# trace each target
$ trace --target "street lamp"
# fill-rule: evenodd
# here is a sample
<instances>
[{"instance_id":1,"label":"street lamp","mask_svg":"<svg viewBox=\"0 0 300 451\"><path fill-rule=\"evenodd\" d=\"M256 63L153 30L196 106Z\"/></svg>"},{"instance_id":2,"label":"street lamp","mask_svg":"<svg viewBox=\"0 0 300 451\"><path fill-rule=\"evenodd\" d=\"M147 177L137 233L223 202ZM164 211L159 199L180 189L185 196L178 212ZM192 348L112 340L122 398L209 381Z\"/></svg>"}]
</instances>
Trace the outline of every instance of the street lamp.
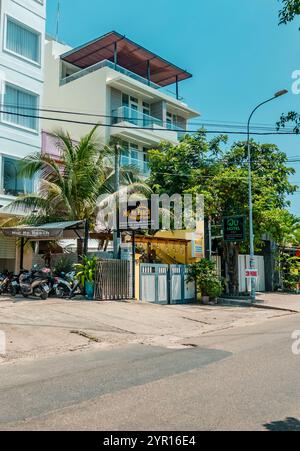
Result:
<instances>
[{"instance_id":1,"label":"street lamp","mask_svg":"<svg viewBox=\"0 0 300 451\"><path fill-rule=\"evenodd\" d=\"M261 103L255 107L250 115L247 126L247 139L248 161L248 178L249 200L249 227L250 249L250 268L251 270L255 269L254 242L253 219L252 187L251 168L251 157L250 134L250 126L251 120L255 112L263 105L288 93L287 89L276 92L273 97ZM254 301L256 296L255 278L251 276L251 300Z\"/></svg>"}]
</instances>

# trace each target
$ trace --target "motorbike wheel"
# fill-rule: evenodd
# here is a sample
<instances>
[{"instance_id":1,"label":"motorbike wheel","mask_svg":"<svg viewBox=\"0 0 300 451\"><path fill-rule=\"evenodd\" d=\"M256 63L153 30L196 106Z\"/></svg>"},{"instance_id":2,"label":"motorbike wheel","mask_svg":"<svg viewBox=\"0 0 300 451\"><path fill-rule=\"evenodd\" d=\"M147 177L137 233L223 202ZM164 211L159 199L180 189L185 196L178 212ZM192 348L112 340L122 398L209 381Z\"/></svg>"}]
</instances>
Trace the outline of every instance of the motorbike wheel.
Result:
<instances>
[{"instance_id":1,"label":"motorbike wheel","mask_svg":"<svg viewBox=\"0 0 300 451\"><path fill-rule=\"evenodd\" d=\"M48 293L47 293L44 291L43 291L40 296L41 300L47 300L48 298Z\"/></svg>"},{"instance_id":2,"label":"motorbike wheel","mask_svg":"<svg viewBox=\"0 0 300 451\"><path fill-rule=\"evenodd\" d=\"M10 294L12 297L16 297L17 295L17 291L16 287L11 287L10 290Z\"/></svg>"},{"instance_id":3,"label":"motorbike wheel","mask_svg":"<svg viewBox=\"0 0 300 451\"><path fill-rule=\"evenodd\" d=\"M35 289L33 295L34 293L34 296L38 297L42 300L47 300L48 298L48 293L40 287L39 287Z\"/></svg>"},{"instance_id":4,"label":"motorbike wheel","mask_svg":"<svg viewBox=\"0 0 300 451\"><path fill-rule=\"evenodd\" d=\"M64 286L60 285L59 284L55 291L55 296L60 299L67 298L70 294L68 290Z\"/></svg>"}]
</instances>

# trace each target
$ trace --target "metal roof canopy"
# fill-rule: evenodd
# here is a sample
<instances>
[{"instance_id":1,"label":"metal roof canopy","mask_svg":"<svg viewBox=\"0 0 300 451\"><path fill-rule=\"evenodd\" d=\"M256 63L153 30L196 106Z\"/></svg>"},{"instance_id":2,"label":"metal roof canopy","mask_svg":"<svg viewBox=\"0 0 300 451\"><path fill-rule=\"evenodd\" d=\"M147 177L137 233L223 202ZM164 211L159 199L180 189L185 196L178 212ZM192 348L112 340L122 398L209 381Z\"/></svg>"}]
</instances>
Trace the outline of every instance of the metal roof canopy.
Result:
<instances>
[{"instance_id":1,"label":"metal roof canopy","mask_svg":"<svg viewBox=\"0 0 300 451\"><path fill-rule=\"evenodd\" d=\"M61 59L83 69L94 65L104 60L109 60L137 74L162 87L167 86L192 77L190 73L165 60L154 53L116 32L112 31L101 37L61 55Z\"/></svg>"},{"instance_id":2,"label":"metal roof canopy","mask_svg":"<svg viewBox=\"0 0 300 451\"><path fill-rule=\"evenodd\" d=\"M23 226L4 228L0 229L4 235L9 237L24 238L30 241L43 241L56 240L64 238L69 238L72 234L71 238L83 238L79 235L78 231L85 230L85 221L68 221L64 222L61 222L44 224L39 226Z\"/></svg>"}]
</instances>

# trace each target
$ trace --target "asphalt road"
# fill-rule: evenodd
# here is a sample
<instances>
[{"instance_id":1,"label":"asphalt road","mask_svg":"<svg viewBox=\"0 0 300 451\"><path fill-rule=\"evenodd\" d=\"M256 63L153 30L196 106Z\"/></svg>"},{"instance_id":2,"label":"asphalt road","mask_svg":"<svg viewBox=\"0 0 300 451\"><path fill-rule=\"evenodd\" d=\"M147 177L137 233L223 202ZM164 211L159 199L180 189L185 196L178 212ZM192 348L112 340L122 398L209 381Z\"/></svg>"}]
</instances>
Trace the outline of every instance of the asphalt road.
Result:
<instances>
[{"instance_id":1,"label":"asphalt road","mask_svg":"<svg viewBox=\"0 0 300 451\"><path fill-rule=\"evenodd\" d=\"M270 320L260 325L234 329L185 341L190 348L176 350L157 347L134 345L108 350L77 353L42 360L0 366L0 429L37 430L218 430L300 430L300 356L293 355L291 334L295 330L300 330L300 314Z\"/></svg>"}]
</instances>

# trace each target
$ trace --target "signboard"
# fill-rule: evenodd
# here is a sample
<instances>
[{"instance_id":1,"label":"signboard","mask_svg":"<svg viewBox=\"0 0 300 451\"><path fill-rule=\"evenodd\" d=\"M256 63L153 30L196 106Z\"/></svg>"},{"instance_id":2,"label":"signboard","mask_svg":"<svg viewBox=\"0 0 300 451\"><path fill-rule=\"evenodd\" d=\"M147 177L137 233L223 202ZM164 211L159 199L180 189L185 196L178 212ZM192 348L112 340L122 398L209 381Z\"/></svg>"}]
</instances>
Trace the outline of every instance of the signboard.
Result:
<instances>
[{"instance_id":1,"label":"signboard","mask_svg":"<svg viewBox=\"0 0 300 451\"><path fill-rule=\"evenodd\" d=\"M141 201L137 200L132 206L128 203L120 204L119 211L119 228L122 230L146 230L154 228L156 223L156 218L153 218L153 213L151 209L151 201L147 201L143 200Z\"/></svg>"},{"instance_id":2,"label":"signboard","mask_svg":"<svg viewBox=\"0 0 300 451\"><path fill-rule=\"evenodd\" d=\"M52 238L57 239L61 237L63 233L63 229L49 229L35 228L23 227L25 228L19 227L20 228L2 228L3 235L10 237L23 238L27 238L32 240L34 239L38 240L39 239L50 239Z\"/></svg>"},{"instance_id":3,"label":"signboard","mask_svg":"<svg viewBox=\"0 0 300 451\"><path fill-rule=\"evenodd\" d=\"M192 258L203 258L204 254L203 246L203 242L200 240L193 240L192 243Z\"/></svg>"},{"instance_id":4,"label":"signboard","mask_svg":"<svg viewBox=\"0 0 300 451\"><path fill-rule=\"evenodd\" d=\"M225 241L229 242L244 241L245 237L245 217L243 216L233 216L231 217L225 217L223 221L224 242Z\"/></svg>"},{"instance_id":5,"label":"signboard","mask_svg":"<svg viewBox=\"0 0 300 451\"><path fill-rule=\"evenodd\" d=\"M248 278L257 278L258 276L258 270L256 269L246 269L245 272L245 277Z\"/></svg>"}]
</instances>

